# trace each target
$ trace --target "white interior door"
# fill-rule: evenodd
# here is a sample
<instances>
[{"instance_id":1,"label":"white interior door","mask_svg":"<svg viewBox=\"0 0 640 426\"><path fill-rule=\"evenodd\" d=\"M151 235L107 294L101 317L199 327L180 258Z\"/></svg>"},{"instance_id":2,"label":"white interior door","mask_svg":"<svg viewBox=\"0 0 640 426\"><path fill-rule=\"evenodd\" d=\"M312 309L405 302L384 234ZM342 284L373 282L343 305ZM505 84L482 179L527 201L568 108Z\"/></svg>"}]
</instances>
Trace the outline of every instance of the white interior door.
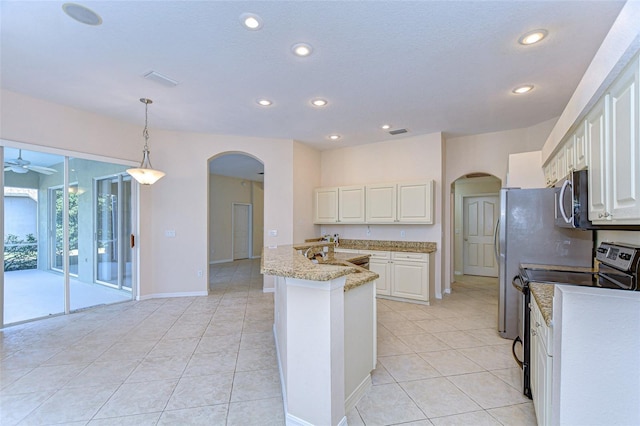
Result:
<instances>
[{"instance_id":1,"label":"white interior door","mask_svg":"<svg viewBox=\"0 0 640 426\"><path fill-rule=\"evenodd\" d=\"M463 233L464 240L463 257L463 274L468 275L474 275L498 277L498 267L495 261L494 252L494 232L499 213L499 196L478 196L476 197L464 197L463 214L463 222L464 226Z\"/></svg>"},{"instance_id":2,"label":"white interior door","mask_svg":"<svg viewBox=\"0 0 640 426\"><path fill-rule=\"evenodd\" d=\"M251 220L251 206L248 204L241 204L233 203L233 260L250 258Z\"/></svg>"}]
</instances>

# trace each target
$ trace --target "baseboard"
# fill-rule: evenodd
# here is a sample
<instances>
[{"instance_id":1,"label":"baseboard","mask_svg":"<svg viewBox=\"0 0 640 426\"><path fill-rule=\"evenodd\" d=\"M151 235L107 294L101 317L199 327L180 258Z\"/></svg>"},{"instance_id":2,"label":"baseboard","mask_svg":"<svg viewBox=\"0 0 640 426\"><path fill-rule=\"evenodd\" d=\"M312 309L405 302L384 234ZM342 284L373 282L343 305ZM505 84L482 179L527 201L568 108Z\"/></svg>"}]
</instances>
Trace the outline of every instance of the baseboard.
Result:
<instances>
[{"instance_id":1,"label":"baseboard","mask_svg":"<svg viewBox=\"0 0 640 426\"><path fill-rule=\"evenodd\" d=\"M222 259L224 260L209 261L210 266L211 265L213 264L226 263L233 262L233 259Z\"/></svg>"},{"instance_id":2,"label":"baseboard","mask_svg":"<svg viewBox=\"0 0 640 426\"><path fill-rule=\"evenodd\" d=\"M371 389L372 385L372 379L370 374L365 377L365 378L347 398L345 402L345 412L348 413L352 410L364 395Z\"/></svg>"},{"instance_id":3,"label":"baseboard","mask_svg":"<svg viewBox=\"0 0 640 426\"><path fill-rule=\"evenodd\" d=\"M391 296L385 295L376 295L376 298L384 299L388 300L418 304L423 305L428 305L431 304L427 301L422 301L410 299Z\"/></svg>"},{"instance_id":4,"label":"baseboard","mask_svg":"<svg viewBox=\"0 0 640 426\"><path fill-rule=\"evenodd\" d=\"M166 293L158 293L141 296L137 296L136 300L141 301L150 299L161 298L165 298L188 297L193 297L208 296L208 291L198 291L196 292L188 292Z\"/></svg>"}]
</instances>

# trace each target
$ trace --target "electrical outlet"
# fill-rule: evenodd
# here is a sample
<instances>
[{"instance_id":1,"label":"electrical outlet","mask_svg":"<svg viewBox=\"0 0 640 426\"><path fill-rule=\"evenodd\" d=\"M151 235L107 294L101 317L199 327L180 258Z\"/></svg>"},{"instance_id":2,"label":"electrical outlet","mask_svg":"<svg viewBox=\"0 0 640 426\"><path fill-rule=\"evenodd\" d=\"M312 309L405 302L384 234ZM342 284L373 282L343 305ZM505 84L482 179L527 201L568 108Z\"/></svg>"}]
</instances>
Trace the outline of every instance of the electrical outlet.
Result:
<instances>
[{"instance_id":1,"label":"electrical outlet","mask_svg":"<svg viewBox=\"0 0 640 426\"><path fill-rule=\"evenodd\" d=\"M170 238L175 238L176 236L176 231L174 230L166 230L165 233L165 237Z\"/></svg>"},{"instance_id":2,"label":"electrical outlet","mask_svg":"<svg viewBox=\"0 0 640 426\"><path fill-rule=\"evenodd\" d=\"M278 231L276 230L269 230L269 236L272 237L277 237L278 233Z\"/></svg>"},{"instance_id":3,"label":"electrical outlet","mask_svg":"<svg viewBox=\"0 0 640 426\"><path fill-rule=\"evenodd\" d=\"M197 270L197 276L199 277L203 277L203 271L201 270Z\"/></svg>"},{"instance_id":4,"label":"electrical outlet","mask_svg":"<svg viewBox=\"0 0 640 426\"><path fill-rule=\"evenodd\" d=\"M400 233L401 238L405 238L406 234L406 231L402 230Z\"/></svg>"},{"instance_id":5,"label":"electrical outlet","mask_svg":"<svg viewBox=\"0 0 640 426\"><path fill-rule=\"evenodd\" d=\"M367 226L366 234L367 236L371 236L371 231L369 226Z\"/></svg>"}]
</instances>

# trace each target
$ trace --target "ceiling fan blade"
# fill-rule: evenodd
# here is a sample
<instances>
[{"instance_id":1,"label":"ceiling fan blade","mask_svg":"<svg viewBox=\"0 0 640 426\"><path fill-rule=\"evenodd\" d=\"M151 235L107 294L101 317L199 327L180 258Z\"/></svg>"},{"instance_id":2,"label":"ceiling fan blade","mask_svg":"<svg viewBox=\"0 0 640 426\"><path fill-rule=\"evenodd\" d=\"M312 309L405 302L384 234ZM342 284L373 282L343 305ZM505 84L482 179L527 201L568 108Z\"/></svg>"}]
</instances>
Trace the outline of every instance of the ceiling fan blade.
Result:
<instances>
[{"instance_id":1,"label":"ceiling fan blade","mask_svg":"<svg viewBox=\"0 0 640 426\"><path fill-rule=\"evenodd\" d=\"M15 173L21 174L25 174L29 172L28 168L20 166L21 165L11 165L7 167L7 169Z\"/></svg>"},{"instance_id":2,"label":"ceiling fan blade","mask_svg":"<svg viewBox=\"0 0 640 426\"><path fill-rule=\"evenodd\" d=\"M28 169L41 174L50 175L57 172L57 170L41 166L34 165L30 165L26 167L28 168Z\"/></svg>"}]
</instances>

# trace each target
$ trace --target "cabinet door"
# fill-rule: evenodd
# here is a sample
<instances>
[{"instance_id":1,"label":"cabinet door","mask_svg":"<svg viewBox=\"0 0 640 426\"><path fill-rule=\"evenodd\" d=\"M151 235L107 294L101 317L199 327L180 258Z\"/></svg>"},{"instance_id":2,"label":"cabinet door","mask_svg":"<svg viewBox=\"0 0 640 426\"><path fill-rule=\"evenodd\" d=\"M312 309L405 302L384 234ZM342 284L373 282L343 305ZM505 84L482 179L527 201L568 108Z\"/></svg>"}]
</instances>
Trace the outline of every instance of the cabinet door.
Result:
<instances>
[{"instance_id":1,"label":"cabinet door","mask_svg":"<svg viewBox=\"0 0 640 426\"><path fill-rule=\"evenodd\" d=\"M388 260L376 260L370 259L369 268L371 271L376 273L380 276L376 281L376 293L382 295L391 295L390 284L390 264Z\"/></svg>"},{"instance_id":2,"label":"cabinet door","mask_svg":"<svg viewBox=\"0 0 640 426\"><path fill-rule=\"evenodd\" d=\"M428 261L421 262L411 261L401 261L395 260L391 263L392 275L391 296L400 297L424 301L429 301L429 266Z\"/></svg>"},{"instance_id":3,"label":"cabinet door","mask_svg":"<svg viewBox=\"0 0 640 426\"><path fill-rule=\"evenodd\" d=\"M609 162L611 168L607 176L611 179L608 186L610 190L609 205L607 211L613 221L640 219L640 147L638 98L639 94L639 62L635 61L622 75L611 88L610 95L611 116L610 139L610 150L612 157Z\"/></svg>"},{"instance_id":4,"label":"cabinet door","mask_svg":"<svg viewBox=\"0 0 640 426\"><path fill-rule=\"evenodd\" d=\"M431 181L418 183L408 183L398 184L398 221L406 223L422 223L433 224L433 189L434 183L432 179Z\"/></svg>"},{"instance_id":5,"label":"cabinet door","mask_svg":"<svg viewBox=\"0 0 640 426\"><path fill-rule=\"evenodd\" d=\"M587 117L586 122L586 136L588 151L589 166L588 181L589 213L589 220L593 221L602 220L606 211L606 180L608 136L605 117L608 104L608 95L606 95L594 107Z\"/></svg>"},{"instance_id":6,"label":"cabinet door","mask_svg":"<svg viewBox=\"0 0 640 426\"><path fill-rule=\"evenodd\" d=\"M576 169L575 156L575 145L576 135L574 132L570 137L565 143L563 148L565 155L565 171L564 175L567 176L571 171Z\"/></svg>"},{"instance_id":7,"label":"cabinet door","mask_svg":"<svg viewBox=\"0 0 640 426\"><path fill-rule=\"evenodd\" d=\"M543 170L545 179L546 186L549 187L553 185L552 169L555 164L552 159L548 164L544 166Z\"/></svg>"},{"instance_id":8,"label":"cabinet door","mask_svg":"<svg viewBox=\"0 0 640 426\"><path fill-rule=\"evenodd\" d=\"M338 220L338 188L318 188L314 190L314 223L336 223Z\"/></svg>"},{"instance_id":9,"label":"cabinet door","mask_svg":"<svg viewBox=\"0 0 640 426\"><path fill-rule=\"evenodd\" d=\"M562 149L556 154L555 158L556 166L556 170L555 181L562 179L567 175L566 154L564 149Z\"/></svg>"},{"instance_id":10,"label":"cabinet door","mask_svg":"<svg viewBox=\"0 0 640 426\"><path fill-rule=\"evenodd\" d=\"M586 121L584 121L579 127L576 131L574 141L574 166L575 170L582 170L587 168L588 164L588 153L586 133Z\"/></svg>"},{"instance_id":11,"label":"cabinet door","mask_svg":"<svg viewBox=\"0 0 640 426\"><path fill-rule=\"evenodd\" d=\"M392 223L396 221L396 201L397 197L396 186L395 184L375 184L375 185L366 185L366 221L370 223Z\"/></svg>"},{"instance_id":12,"label":"cabinet door","mask_svg":"<svg viewBox=\"0 0 640 426\"><path fill-rule=\"evenodd\" d=\"M338 187L338 200L339 222L344 223L364 223L365 219L365 191L364 186L347 186L347 187Z\"/></svg>"}]
</instances>

